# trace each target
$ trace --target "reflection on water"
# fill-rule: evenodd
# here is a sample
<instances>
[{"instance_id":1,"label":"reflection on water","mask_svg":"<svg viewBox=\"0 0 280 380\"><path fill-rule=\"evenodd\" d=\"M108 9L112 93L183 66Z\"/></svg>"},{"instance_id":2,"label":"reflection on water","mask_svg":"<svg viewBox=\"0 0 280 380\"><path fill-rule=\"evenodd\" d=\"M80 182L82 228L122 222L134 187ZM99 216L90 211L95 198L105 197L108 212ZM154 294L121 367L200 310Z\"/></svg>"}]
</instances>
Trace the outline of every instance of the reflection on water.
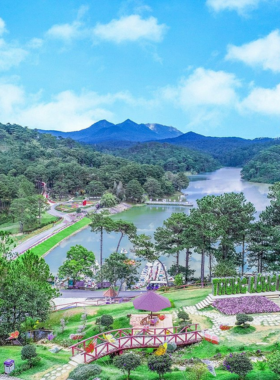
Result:
<instances>
[{"instance_id":1,"label":"reflection on water","mask_svg":"<svg viewBox=\"0 0 280 380\"><path fill-rule=\"evenodd\" d=\"M269 202L267 198L268 189L268 185L248 182L241 179L240 174L241 169L231 168L223 168L214 172L201 175L196 175L194 181L191 180L189 187L185 192L189 201L196 206L196 200L201 198L206 195L218 195L227 192L243 192L247 200L253 203L258 213L265 209ZM151 236L157 227L162 226L164 220L171 216L172 212L190 212L187 208L175 206L141 206L134 207L118 215L113 218L121 219L132 222L136 225L139 234L144 233ZM66 253L72 245L80 244L95 253L98 260L100 242L99 235L90 231L89 227L64 241L47 255L45 259L49 265L52 273L56 274L58 267L62 264L66 257ZM108 257L116 248L119 236L113 233L109 234L104 233L104 247L103 254L104 258ZM191 263L192 269L200 270L200 255L195 253L192 256ZM129 251L131 244L125 236L120 247ZM175 260L171 257L166 257L162 259L169 267ZM181 264L184 265L184 254L181 252ZM134 258L134 253L128 253L128 257Z\"/></svg>"}]
</instances>

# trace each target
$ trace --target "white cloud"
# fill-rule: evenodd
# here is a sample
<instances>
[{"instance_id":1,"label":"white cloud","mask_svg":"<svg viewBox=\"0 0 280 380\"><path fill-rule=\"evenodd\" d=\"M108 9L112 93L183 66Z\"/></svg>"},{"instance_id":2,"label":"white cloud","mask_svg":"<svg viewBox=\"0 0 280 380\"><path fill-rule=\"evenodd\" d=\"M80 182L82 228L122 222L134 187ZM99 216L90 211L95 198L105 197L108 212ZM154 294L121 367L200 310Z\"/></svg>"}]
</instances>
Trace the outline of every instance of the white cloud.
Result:
<instances>
[{"instance_id":1,"label":"white cloud","mask_svg":"<svg viewBox=\"0 0 280 380\"><path fill-rule=\"evenodd\" d=\"M275 88L271 89L258 87L254 88L248 96L248 97L243 100L240 105L240 110L248 110L255 113L258 113L270 116L280 116L280 83Z\"/></svg>"},{"instance_id":2,"label":"white cloud","mask_svg":"<svg viewBox=\"0 0 280 380\"><path fill-rule=\"evenodd\" d=\"M172 99L182 107L188 109L193 107L208 106L206 107L227 106L231 106L237 102L236 88L240 86L240 83L234 75L223 71L215 71L202 68L198 68L187 78L182 79L177 87L171 87L163 89L163 96L167 99Z\"/></svg>"},{"instance_id":3,"label":"white cloud","mask_svg":"<svg viewBox=\"0 0 280 380\"><path fill-rule=\"evenodd\" d=\"M32 49L36 49L40 48L43 44L43 40L39 38L35 38L31 39L28 43L27 46Z\"/></svg>"},{"instance_id":4,"label":"white cloud","mask_svg":"<svg viewBox=\"0 0 280 380\"><path fill-rule=\"evenodd\" d=\"M68 43L72 41L74 39L80 38L82 34L81 26L82 26L81 22L77 21L75 21L71 24L67 24L69 23L63 24L55 25L50 28L46 33L47 37L53 38L54 39L58 39Z\"/></svg>"},{"instance_id":5,"label":"white cloud","mask_svg":"<svg viewBox=\"0 0 280 380\"><path fill-rule=\"evenodd\" d=\"M4 71L8 70L12 67L17 66L25 59L28 54L28 51L20 47L15 46L11 44L6 43L3 39L0 39L0 71Z\"/></svg>"},{"instance_id":6,"label":"white cloud","mask_svg":"<svg viewBox=\"0 0 280 380\"><path fill-rule=\"evenodd\" d=\"M27 94L21 87L11 84L0 84L0 106L1 122L6 123L17 123L21 125L26 125L32 128L47 129L57 129L63 131L70 131L82 129L101 119L106 119L113 120L114 115L110 109L117 101L121 105L125 104L134 107L145 105L148 107L149 103L142 99L135 99L127 92L120 92L112 94L101 95L95 92L85 90L78 94L69 90L54 95L50 101L46 101L42 100L42 94L41 90L38 94Z\"/></svg>"},{"instance_id":7,"label":"white cloud","mask_svg":"<svg viewBox=\"0 0 280 380\"><path fill-rule=\"evenodd\" d=\"M227 60L235 60L240 61L250 66L255 67L259 66L266 70L271 70L275 72L280 72L280 35L279 30L275 30L265 37L240 46L228 45L228 53L226 57Z\"/></svg>"},{"instance_id":8,"label":"white cloud","mask_svg":"<svg viewBox=\"0 0 280 380\"><path fill-rule=\"evenodd\" d=\"M6 31L5 23L3 19L1 17L0 20L0 36L2 36Z\"/></svg>"},{"instance_id":9,"label":"white cloud","mask_svg":"<svg viewBox=\"0 0 280 380\"><path fill-rule=\"evenodd\" d=\"M28 54L27 50L23 48L18 46L15 42L11 43L9 43L2 38L0 38L0 71L4 71L8 70L12 67L17 66L25 59ZM6 32L7 32L6 26L4 21L1 17L0 20L0 36L1 36Z\"/></svg>"},{"instance_id":10,"label":"white cloud","mask_svg":"<svg viewBox=\"0 0 280 380\"><path fill-rule=\"evenodd\" d=\"M24 92L21 87L15 85L13 84L4 83L0 84L0 107L1 119L4 121L2 118L6 118L6 122L7 122L11 121L8 119L13 113L15 108L19 105L24 103Z\"/></svg>"},{"instance_id":11,"label":"white cloud","mask_svg":"<svg viewBox=\"0 0 280 380\"><path fill-rule=\"evenodd\" d=\"M137 15L131 15L129 16L121 17L119 20L115 19L111 21L107 24L98 24L93 30L93 34L100 39L114 42L119 43L129 41L147 40L148 41L158 42L162 40L163 36L167 29L167 26L164 24L158 24L158 20L154 17L150 17L146 19L141 18L141 16Z\"/></svg>"},{"instance_id":12,"label":"white cloud","mask_svg":"<svg viewBox=\"0 0 280 380\"><path fill-rule=\"evenodd\" d=\"M210 7L215 11L217 12L225 10L234 10L238 12L238 13L242 13L248 10L252 9L257 8L259 4L263 1L267 1L265 0L207 0L206 4Z\"/></svg>"},{"instance_id":13,"label":"white cloud","mask_svg":"<svg viewBox=\"0 0 280 380\"><path fill-rule=\"evenodd\" d=\"M80 38L85 36L88 32L87 28L85 28L84 24L82 21L82 19L86 13L87 13L89 8L86 6L81 6L78 11L76 19L71 23L59 24L54 25L46 32L46 36L53 39L57 39L67 43L70 43L72 40Z\"/></svg>"}]
</instances>

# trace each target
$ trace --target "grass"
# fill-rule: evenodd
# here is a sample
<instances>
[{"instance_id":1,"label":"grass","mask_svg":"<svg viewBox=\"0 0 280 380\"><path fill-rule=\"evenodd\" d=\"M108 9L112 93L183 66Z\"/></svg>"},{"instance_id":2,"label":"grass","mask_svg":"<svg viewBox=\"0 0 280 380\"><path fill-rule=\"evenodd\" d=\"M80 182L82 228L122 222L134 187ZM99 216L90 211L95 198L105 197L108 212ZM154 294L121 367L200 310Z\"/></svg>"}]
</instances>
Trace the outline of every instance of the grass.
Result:
<instances>
[{"instance_id":1,"label":"grass","mask_svg":"<svg viewBox=\"0 0 280 380\"><path fill-rule=\"evenodd\" d=\"M275 343L261 348L258 344L248 345L244 338L244 343L236 340L229 340L223 341L218 345L214 345L206 341L181 348L171 355L175 366L185 365L187 359L196 358L214 360L214 355L221 354L222 358L234 352L246 352L252 356L260 349L266 354L279 348ZM97 318L104 314L110 314L114 319L113 329L130 327L128 315L136 312L131 302L121 304L93 307L86 307L87 319L85 333L85 338L88 338L99 333L99 328L95 323ZM63 310L51 314L49 319L45 322L45 327L51 327L57 336L53 343L59 344L64 340L69 339L69 335L77 332L77 328L82 324L81 320L81 316L84 312L85 308L81 307L74 309ZM19 378L26 379L35 380L39 379L38 374L67 362L70 354L66 351L62 351L57 354L52 354L40 347L37 350L42 359L38 366L23 373ZM198 302L207 296L209 290L203 289L194 289L192 290L181 290L165 295L173 299L176 307L180 306L192 305ZM131 373L131 380L154 380L158 379L158 375L148 370L146 362L149 355L153 353L153 349L137 349L133 351L142 356L142 365ZM125 380L126 376L113 365L109 355L94 362L102 367L101 380ZM276 380L277 376L270 371L268 367L261 371L254 363L254 370L247 375L245 380ZM9 358L16 359L16 365L21 364L20 351L19 347L6 347L0 347L0 363ZM165 375L165 380L188 380L187 373L175 369L173 372ZM233 380L239 378L235 375L221 369L216 370L218 380ZM60 329L60 321L63 317L66 321L66 326L63 333ZM210 380L214 377L209 373L204 380ZM193 323L200 322L194 318ZM70 341L69 345L75 343L75 341Z\"/></svg>"},{"instance_id":2,"label":"grass","mask_svg":"<svg viewBox=\"0 0 280 380\"><path fill-rule=\"evenodd\" d=\"M256 329L256 328L252 326L246 328L239 326L235 326L231 331L236 334L239 334L244 335L249 334L257 330Z\"/></svg>"},{"instance_id":3,"label":"grass","mask_svg":"<svg viewBox=\"0 0 280 380\"><path fill-rule=\"evenodd\" d=\"M91 221L90 219L85 217L76 223L65 229L56 234L40 244L33 248L32 251L33 252L40 257L42 256L55 246L64 239L69 236L76 232L82 228L88 225Z\"/></svg>"},{"instance_id":4,"label":"grass","mask_svg":"<svg viewBox=\"0 0 280 380\"><path fill-rule=\"evenodd\" d=\"M37 354L41 357L41 361L34 367L22 373L19 377L22 379L30 380L34 374L36 374L39 372L43 372L54 366L58 366L69 363L70 352L62 350L56 354L49 352L48 349L44 349L44 347L38 345L36 350ZM15 360L15 367L25 362L21 358L21 351L22 347L16 346L5 346L0 348L0 363L3 363L6 359L11 359ZM1 366L0 373L3 373L3 366Z\"/></svg>"},{"instance_id":5,"label":"grass","mask_svg":"<svg viewBox=\"0 0 280 380\"><path fill-rule=\"evenodd\" d=\"M15 234L19 233L20 229L19 222L15 222L9 221L11 222L4 223L0 225L0 230L5 231L7 231L13 234ZM41 222L43 225L50 224L55 222L60 219L56 217L49 214L45 212L46 213L42 214ZM31 226L31 230L32 229L36 230L41 227L38 225L33 225L35 226Z\"/></svg>"},{"instance_id":6,"label":"grass","mask_svg":"<svg viewBox=\"0 0 280 380\"><path fill-rule=\"evenodd\" d=\"M97 318L104 314L110 314L114 319L113 329L126 328L130 327L128 314L139 313L133 306L132 302L129 302L121 304L92 307L85 307L88 314L85 332L85 338L88 338L99 333L99 328L95 323ZM78 326L81 325L81 315L85 312L83 307L73 309L63 310L51 314L49 320L45 323L45 327L54 329L54 334L57 335L55 342L60 344L64 339L68 339L70 334L76 333ZM175 292L171 294L167 294L166 297L174 300L175 306L182 306L193 305L206 297L209 293L204 289L198 289L196 290L183 290ZM60 319L64 318L67 321L65 329L63 333L60 332ZM170 308L163 311L167 313L169 309L173 312L174 308ZM147 312L143 312L143 316L147 314Z\"/></svg>"}]
</instances>

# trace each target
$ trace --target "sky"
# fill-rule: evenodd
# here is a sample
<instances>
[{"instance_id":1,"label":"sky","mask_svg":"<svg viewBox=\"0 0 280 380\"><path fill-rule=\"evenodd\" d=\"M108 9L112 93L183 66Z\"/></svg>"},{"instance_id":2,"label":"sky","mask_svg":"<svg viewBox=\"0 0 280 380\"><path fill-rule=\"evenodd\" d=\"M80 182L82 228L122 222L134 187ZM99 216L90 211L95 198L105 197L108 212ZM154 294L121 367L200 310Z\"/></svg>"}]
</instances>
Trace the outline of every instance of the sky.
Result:
<instances>
[{"instance_id":1,"label":"sky","mask_svg":"<svg viewBox=\"0 0 280 380\"><path fill-rule=\"evenodd\" d=\"M192 131L211 136L238 136L246 138L265 137L280 137L280 0L64 0L1 0L0 7L0 123L13 123L34 128L70 131L83 129L102 119L118 124L128 118L138 123L158 123L175 127L184 132Z\"/></svg>"}]
</instances>

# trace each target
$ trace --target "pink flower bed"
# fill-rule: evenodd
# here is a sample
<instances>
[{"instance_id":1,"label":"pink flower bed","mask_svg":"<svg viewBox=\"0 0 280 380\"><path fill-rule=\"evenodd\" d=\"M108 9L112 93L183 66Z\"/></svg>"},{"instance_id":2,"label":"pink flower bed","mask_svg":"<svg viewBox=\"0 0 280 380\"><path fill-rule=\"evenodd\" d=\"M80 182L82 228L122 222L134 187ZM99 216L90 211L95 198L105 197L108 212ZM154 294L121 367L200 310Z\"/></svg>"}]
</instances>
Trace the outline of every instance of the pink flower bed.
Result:
<instances>
[{"instance_id":1,"label":"pink flower bed","mask_svg":"<svg viewBox=\"0 0 280 380\"><path fill-rule=\"evenodd\" d=\"M249 296L245 297L241 297L227 298L219 299L215 300L212 306L216 308L221 312L228 315L233 315L241 313L251 314L260 313L265 313L280 312L280 307L270 300L263 296Z\"/></svg>"}]
</instances>

